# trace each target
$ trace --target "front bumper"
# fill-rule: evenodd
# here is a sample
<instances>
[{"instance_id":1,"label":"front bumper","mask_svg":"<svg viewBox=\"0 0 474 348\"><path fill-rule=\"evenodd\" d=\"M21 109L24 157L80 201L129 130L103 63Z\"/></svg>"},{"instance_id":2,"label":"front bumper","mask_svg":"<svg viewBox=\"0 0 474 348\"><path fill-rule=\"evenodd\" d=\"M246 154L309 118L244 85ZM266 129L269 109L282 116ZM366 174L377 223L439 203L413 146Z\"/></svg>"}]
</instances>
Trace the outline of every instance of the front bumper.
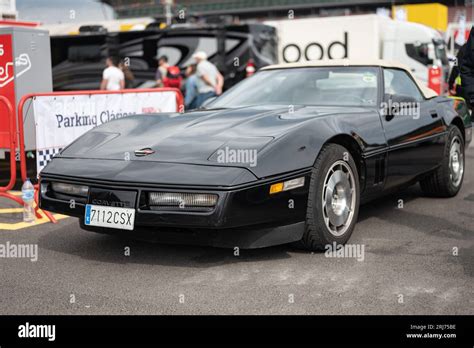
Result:
<instances>
[{"instance_id":1,"label":"front bumper","mask_svg":"<svg viewBox=\"0 0 474 348\"><path fill-rule=\"evenodd\" d=\"M304 170L285 175L231 187L189 187L154 184L149 185L117 182L110 182L49 174L40 176L40 207L45 210L78 217L82 228L91 231L102 233L122 235L138 239L162 242L207 245L226 247L255 248L287 243L300 240L304 232L304 224L310 180L310 170ZM92 189L107 192L131 192L135 198L127 201L119 202L122 206L134 208L136 212L134 231L127 231L84 225L85 204L97 204L97 200L90 196ZM143 203L147 193L155 191L203 193L218 194L217 206L208 211L189 211L181 209L151 210ZM58 182L89 186L89 196L82 200L55 194L50 188L52 182ZM270 186L275 183L296 178L305 176L305 186L298 188L269 195Z\"/></svg>"}]
</instances>

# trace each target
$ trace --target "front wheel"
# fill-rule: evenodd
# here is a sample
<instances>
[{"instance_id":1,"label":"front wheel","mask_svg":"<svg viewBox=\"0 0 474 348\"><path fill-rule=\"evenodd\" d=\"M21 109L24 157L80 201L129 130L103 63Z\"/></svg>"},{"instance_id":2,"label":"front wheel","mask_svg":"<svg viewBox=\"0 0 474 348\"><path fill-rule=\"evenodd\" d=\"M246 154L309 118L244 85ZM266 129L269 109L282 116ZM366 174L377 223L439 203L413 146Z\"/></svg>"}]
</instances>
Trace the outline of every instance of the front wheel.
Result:
<instances>
[{"instance_id":1,"label":"front wheel","mask_svg":"<svg viewBox=\"0 0 474 348\"><path fill-rule=\"evenodd\" d=\"M309 250L324 250L327 245L340 244L346 243L353 232L357 219L360 199L358 171L354 161L348 150L342 146L335 144L329 144L324 146L319 155L313 168L309 190L305 232L299 246Z\"/></svg>"}]
</instances>

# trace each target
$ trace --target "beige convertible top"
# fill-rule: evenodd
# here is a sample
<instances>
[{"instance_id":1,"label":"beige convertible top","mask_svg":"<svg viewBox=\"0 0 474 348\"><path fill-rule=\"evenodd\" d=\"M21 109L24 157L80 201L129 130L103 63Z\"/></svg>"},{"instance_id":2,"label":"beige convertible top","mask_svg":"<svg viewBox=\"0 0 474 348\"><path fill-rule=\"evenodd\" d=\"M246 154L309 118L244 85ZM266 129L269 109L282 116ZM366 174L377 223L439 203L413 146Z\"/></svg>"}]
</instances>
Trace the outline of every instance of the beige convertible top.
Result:
<instances>
[{"instance_id":1,"label":"beige convertible top","mask_svg":"<svg viewBox=\"0 0 474 348\"><path fill-rule=\"evenodd\" d=\"M413 76L409 68L402 64L394 62L379 59L367 60L360 60L362 61L354 60L345 59L341 60L310 61L309 62L297 63L280 64L267 66L260 70L285 69L291 68L312 67L335 67L339 66L343 67L358 66L372 66L401 69L407 72L413 79L417 84L419 88L422 92L426 98L436 97L438 94L431 89L426 86Z\"/></svg>"}]
</instances>

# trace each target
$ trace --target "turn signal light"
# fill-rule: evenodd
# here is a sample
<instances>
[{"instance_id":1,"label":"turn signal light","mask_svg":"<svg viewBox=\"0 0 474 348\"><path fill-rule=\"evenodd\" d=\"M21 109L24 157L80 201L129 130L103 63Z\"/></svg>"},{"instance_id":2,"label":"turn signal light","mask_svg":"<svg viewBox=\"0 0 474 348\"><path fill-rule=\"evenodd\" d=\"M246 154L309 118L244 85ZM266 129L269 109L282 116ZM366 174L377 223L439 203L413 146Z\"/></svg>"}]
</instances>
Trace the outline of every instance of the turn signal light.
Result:
<instances>
[{"instance_id":1,"label":"turn signal light","mask_svg":"<svg viewBox=\"0 0 474 348\"><path fill-rule=\"evenodd\" d=\"M304 186L305 181L305 177L301 177L299 178L293 179L283 182L272 184L270 187L270 192L268 193L273 194L278 193L283 191L287 191L300 187Z\"/></svg>"},{"instance_id":2,"label":"turn signal light","mask_svg":"<svg viewBox=\"0 0 474 348\"><path fill-rule=\"evenodd\" d=\"M283 183L275 183L277 184L272 184L270 187L270 194L273 194L284 191L283 190Z\"/></svg>"}]
</instances>

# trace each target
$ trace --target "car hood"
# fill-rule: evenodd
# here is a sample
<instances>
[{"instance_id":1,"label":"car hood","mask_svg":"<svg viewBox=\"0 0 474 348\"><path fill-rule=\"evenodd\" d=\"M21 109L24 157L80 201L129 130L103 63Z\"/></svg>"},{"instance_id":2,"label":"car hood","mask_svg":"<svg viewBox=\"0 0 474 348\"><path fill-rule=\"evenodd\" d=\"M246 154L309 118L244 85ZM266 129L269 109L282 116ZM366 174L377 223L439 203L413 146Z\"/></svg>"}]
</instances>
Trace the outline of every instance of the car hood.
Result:
<instances>
[{"instance_id":1,"label":"car hood","mask_svg":"<svg viewBox=\"0 0 474 348\"><path fill-rule=\"evenodd\" d=\"M164 114L132 116L109 122L93 129L75 141L62 152L60 156L66 158L82 158L112 160L151 161L190 164L248 167L246 163L220 162L216 151L225 149L232 150L250 149L259 153L278 139L299 128L304 127L305 122L312 122L316 118L366 111L362 108L334 107L276 106L260 106L234 109L204 110L180 114ZM144 156L135 156L135 150L149 149L148 154Z\"/></svg>"}]
</instances>

